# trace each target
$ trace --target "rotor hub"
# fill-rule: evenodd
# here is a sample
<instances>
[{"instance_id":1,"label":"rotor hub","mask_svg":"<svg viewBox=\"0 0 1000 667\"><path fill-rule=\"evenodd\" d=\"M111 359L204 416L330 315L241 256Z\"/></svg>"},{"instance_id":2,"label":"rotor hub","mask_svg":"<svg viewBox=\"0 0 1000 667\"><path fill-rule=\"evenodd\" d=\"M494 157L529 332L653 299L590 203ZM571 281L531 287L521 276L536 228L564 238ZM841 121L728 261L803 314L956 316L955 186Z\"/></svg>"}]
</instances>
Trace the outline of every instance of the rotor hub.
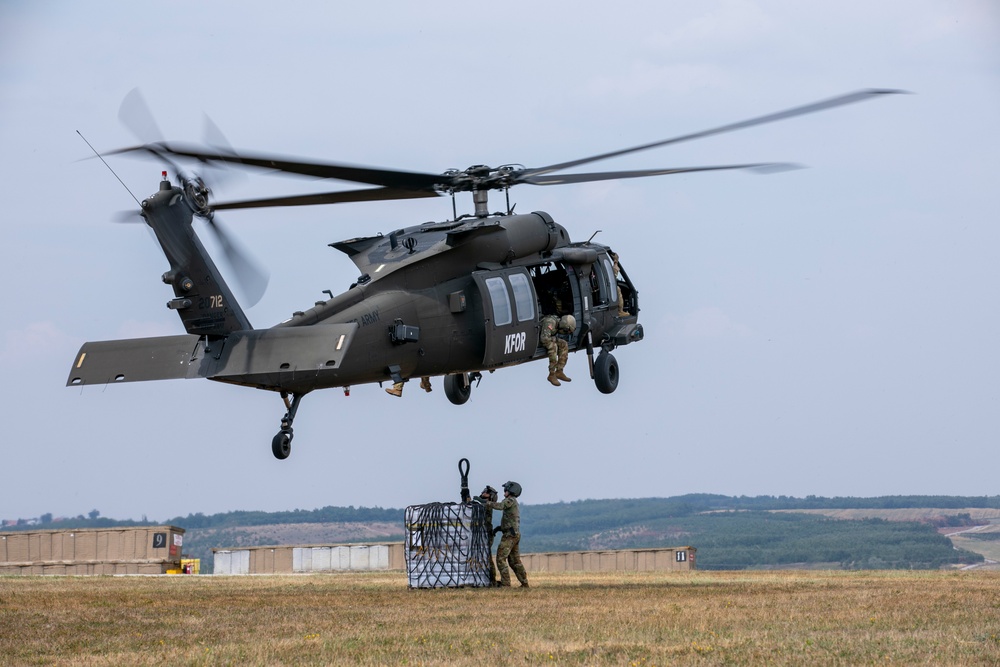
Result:
<instances>
[{"instance_id":1,"label":"rotor hub","mask_svg":"<svg viewBox=\"0 0 1000 667\"><path fill-rule=\"evenodd\" d=\"M183 184L185 198L188 204L194 213L199 216L210 220L214 214L209 203L210 190L199 176L194 178L186 179Z\"/></svg>"}]
</instances>

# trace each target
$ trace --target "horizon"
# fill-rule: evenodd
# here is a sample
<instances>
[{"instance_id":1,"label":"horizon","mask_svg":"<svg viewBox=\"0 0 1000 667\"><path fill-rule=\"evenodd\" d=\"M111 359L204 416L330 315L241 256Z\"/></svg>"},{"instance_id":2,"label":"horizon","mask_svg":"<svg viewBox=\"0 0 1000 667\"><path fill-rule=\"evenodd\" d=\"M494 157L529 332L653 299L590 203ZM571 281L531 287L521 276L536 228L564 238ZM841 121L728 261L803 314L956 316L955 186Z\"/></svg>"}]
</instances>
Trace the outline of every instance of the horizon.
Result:
<instances>
[{"instance_id":1,"label":"horizon","mask_svg":"<svg viewBox=\"0 0 1000 667\"><path fill-rule=\"evenodd\" d=\"M591 498L541 503L518 503L526 507L540 507L591 502L661 500L679 500L693 496L704 496L736 500L744 499L751 500L800 501L807 502L849 500L860 501L874 501L886 499L903 498L918 500L922 498L968 500L980 499L984 502L995 501L1000 508L1000 494L980 496L925 494L899 494L875 496L823 496L809 495L800 497L771 495L741 496L698 492L672 496L661 496L626 498ZM176 515L163 519L160 523L174 519L183 519L195 516L209 517L230 514L249 513L272 514L295 513L311 513L326 509L351 510L405 511L405 507L338 505L329 505L308 509L301 508L269 511L254 509L239 509L209 514L201 512L190 512L186 515ZM74 516L53 516L48 523L30 525L45 525L67 521L97 521L102 520L126 522L151 523L158 522L145 517L141 519L112 517L100 513L93 518L82 513ZM8 521L27 521L38 520L51 512L44 512L34 517L0 518L6 528ZM917 506L927 509L949 509L976 508L976 504L959 507L941 507L933 505ZM87 514L97 511L96 508L91 510Z\"/></svg>"}]
</instances>

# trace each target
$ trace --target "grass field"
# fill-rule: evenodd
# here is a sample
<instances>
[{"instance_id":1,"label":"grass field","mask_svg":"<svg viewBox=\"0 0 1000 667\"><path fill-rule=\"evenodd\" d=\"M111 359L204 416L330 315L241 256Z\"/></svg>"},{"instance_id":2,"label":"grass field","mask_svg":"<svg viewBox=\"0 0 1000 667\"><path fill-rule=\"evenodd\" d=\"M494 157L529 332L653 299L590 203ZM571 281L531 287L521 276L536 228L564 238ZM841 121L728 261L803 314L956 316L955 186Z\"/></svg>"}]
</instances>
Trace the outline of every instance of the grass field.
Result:
<instances>
[{"instance_id":1,"label":"grass field","mask_svg":"<svg viewBox=\"0 0 1000 667\"><path fill-rule=\"evenodd\" d=\"M755 572L532 574L531 589L408 590L403 573L252 576L86 577L0 577L0 665L195 665L206 664L527 665L835 665L885 664L1000 665L1000 572L803 571Z\"/></svg>"}]
</instances>

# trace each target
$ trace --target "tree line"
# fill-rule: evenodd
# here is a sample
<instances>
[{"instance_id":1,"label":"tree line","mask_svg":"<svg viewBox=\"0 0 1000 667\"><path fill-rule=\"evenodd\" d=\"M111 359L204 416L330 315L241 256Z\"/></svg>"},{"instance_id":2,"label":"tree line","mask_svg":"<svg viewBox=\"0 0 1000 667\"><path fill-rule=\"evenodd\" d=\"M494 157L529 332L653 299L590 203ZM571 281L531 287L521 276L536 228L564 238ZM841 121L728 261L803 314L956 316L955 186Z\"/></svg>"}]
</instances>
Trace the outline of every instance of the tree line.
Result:
<instances>
[{"instance_id":1,"label":"tree line","mask_svg":"<svg viewBox=\"0 0 1000 667\"><path fill-rule=\"evenodd\" d=\"M886 496L870 498L837 497L729 496L713 494L691 494L664 498L589 500L522 506L522 548L525 552L696 546L699 569L732 569L802 565L849 568L932 568L983 561L981 555L957 549L928 522L891 522L878 519L838 520L811 514L794 514L794 510L841 509L1000 508L1000 496ZM283 524L399 522L402 540L404 509L330 506L312 510L297 509L283 512L235 511L207 515L200 513L174 517L161 522L110 519L93 510L85 516L55 522L48 514L42 528L107 528L167 524L187 529L191 547L198 546L199 556L207 558L212 547L250 546L236 543L201 545L197 535L201 529L227 529L223 534L235 542L244 542L240 527ZM972 525L968 513L955 512L936 521L945 525ZM33 525L5 526L4 530L39 529L37 520ZM770 510L789 510L793 513L776 513Z\"/></svg>"}]
</instances>

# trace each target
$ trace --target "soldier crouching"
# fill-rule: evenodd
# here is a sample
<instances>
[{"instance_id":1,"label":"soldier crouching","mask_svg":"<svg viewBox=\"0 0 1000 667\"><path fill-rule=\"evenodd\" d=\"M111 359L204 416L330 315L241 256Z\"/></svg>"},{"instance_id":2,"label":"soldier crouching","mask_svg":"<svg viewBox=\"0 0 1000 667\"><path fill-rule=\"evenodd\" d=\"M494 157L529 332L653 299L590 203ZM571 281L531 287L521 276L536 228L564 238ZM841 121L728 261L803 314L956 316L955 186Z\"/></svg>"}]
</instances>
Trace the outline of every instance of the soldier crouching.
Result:
<instances>
[{"instance_id":1,"label":"soldier crouching","mask_svg":"<svg viewBox=\"0 0 1000 667\"><path fill-rule=\"evenodd\" d=\"M568 343L558 335L570 335L576 330L576 319L571 315L565 315L560 318L554 315L546 315L541 320L540 344L548 351L549 369L548 381L555 386L560 386L560 381L570 382L571 378L565 375L564 369L568 359Z\"/></svg>"}]
</instances>

